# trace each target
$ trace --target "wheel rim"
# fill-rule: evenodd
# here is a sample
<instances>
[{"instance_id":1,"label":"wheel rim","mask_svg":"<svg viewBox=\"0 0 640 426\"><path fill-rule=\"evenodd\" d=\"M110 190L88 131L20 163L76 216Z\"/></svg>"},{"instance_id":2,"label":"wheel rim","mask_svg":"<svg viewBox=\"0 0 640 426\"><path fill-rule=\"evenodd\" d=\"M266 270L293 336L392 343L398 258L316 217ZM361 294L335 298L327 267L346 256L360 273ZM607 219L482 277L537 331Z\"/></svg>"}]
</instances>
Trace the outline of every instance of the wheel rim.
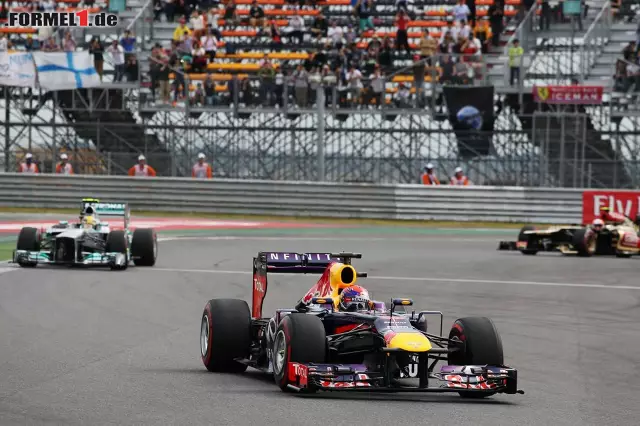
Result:
<instances>
[{"instance_id":1,"label":"wheel rim","mask_svg":"<svg viewBox=\"0 0 640 426\"><path fill-rule=\"evenodd\" d=\"M201 350L202 357L206 357L208 351L209 341L209 320L207 315L204 315L201 324L200 342Z\"/></svg>"},{"instance_id":2,"label":"wheel rim","mask_svg":"<svg viewBox=\"0 0 640 426\"><path fill-rule=\"evenodd\" d=\"M284 369L285 360L286 354L286 340L285 335L283 330L280 330L276 336L274 347L274 370L276 374L281 374Z\"/></svg>"}]
</instances>

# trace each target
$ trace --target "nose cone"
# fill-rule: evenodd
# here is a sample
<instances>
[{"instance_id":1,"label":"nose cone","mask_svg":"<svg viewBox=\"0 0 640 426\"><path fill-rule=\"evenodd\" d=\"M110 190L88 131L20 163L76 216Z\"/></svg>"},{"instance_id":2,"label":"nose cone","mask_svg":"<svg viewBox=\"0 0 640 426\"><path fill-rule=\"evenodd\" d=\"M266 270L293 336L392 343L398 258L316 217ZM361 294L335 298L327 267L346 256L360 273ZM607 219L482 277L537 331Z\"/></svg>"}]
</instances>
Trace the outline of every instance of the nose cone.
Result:
<instances>
[{"instance_id":1,"label":"nose cone","mask_svg":"<svg viewBox=\"0 0 640 426\"><path fill-rule=\"evenodd\" d=\"M425 352L430 350L432 346L428 338L419 332L403 332L397 333L388 341L387 348L398 349L410 352Z\"/></svg>"}]
</instances>

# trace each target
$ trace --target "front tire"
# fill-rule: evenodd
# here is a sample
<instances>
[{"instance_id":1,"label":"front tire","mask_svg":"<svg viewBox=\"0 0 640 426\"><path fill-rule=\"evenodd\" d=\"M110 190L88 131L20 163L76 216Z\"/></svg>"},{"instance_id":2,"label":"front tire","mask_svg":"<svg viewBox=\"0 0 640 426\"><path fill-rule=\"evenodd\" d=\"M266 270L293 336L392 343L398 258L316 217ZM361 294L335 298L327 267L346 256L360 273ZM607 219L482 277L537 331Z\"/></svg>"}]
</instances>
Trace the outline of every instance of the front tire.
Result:
<instances>
[{"instance_id":1,"label":"front tire","mask_svg":"<svg viewBox=\"0 0 640 426\"><path fill-rule=\"evenodd\" d=\"M237 362L236 358L248 358L251 344L251 316L248 304L244 300L234 299L212 299L206 304L201 318L200 337L201 360L209 372L241 373L247 370L247 365Z\"/></svg>"},{"instance_id":2,"label":"front tire","mask_svg":"<svg viewBox=\"0 0 640 426\"><path fill-rule=\"evenodd\" d=\"M121 230L115 230L117 231L112 231L108 234L106 244L106 252L111 253L120 253L125 257L125 261L123 265L119 265L115 263L111 266L111 270L127 270L129 261L128 252L128 244L127 237L125 231Z\"/></svg>"},{"instance_id":3,"label":"front tire","mask_svg":"<svg viewBox=\"0 0 640 426\"><path fill-rule=\"evenodd\" d=\"M502 366L504 362L503 348L501 338L492 320L485 317L468 317L456 320L453 325L449 334L449 339L456 338L465 343L465 348L464 352L460 351L450 352L448 355L448 365L481 365ZM495 392L477 392L459 391L460 396L468 398L484 398L495 394Z\"/></svg>"},{"instance_id":4,"label":"front tire","mask_svg":"<svg viewBox=\"0 0 640 426\"><path fill-rule=\"evenodd\" d=\"M289 391L288 367L290 362L295 362L303 364L313 363L322 364L326 359L326 334L323 322L316 316L300 313L293 313L284 317L277 329L274 340L273 353L273 364L274 378L279 387L284 391ZM307 392L313 392L314 388L308 387Z\"/></svg>"},{"instance_id":5,"label":"front tire","mask_svg":"<svg viewBox=\"0 0 640 426\"><path fill-rule=\"evenodd\" d=\"M38 229L33 227L23 227L18 236L16 247L17 250L34 251L40 251L40 234ZM19 262L19 267L35 267L37 263L27 262Z\"/></svg>"},{"instance_id":6,"label":"front tire","mask_svg":"<svg viewBox=\"0 0 640 426\"><path fill-rule=\"evenodd\" d=\"M593 256L596 252L597 246L597 233L589 228L577 229L572 238L572 243L580 257L589 257Z\"/></svg>"},{"instance_id":7,"label":"front tire","mask_svg":"<svg viewBox=\"0 0 640 426\"><path fill-rule=\"evenodd\" d=\"M153 229L136 229L133 234L131 246L131 253L135 266L143 266L150 267L155 265L158 253L157 236Z\"/></svg>"},{"instance_id":8,"label":"front tire","mask_svg":"<svg viewBox=\"0 0 640 426\"><path fill-rule=\"evenodd\" d=\"M523 255L536 255L538 251L534 240L533 242L529 235L524 232L534 230L537 228L532 225L525 225L520 231L518 237L518 242L522 243L522 242L526 243L526 248L520 250Z\"/></svg>"}]
</instances>

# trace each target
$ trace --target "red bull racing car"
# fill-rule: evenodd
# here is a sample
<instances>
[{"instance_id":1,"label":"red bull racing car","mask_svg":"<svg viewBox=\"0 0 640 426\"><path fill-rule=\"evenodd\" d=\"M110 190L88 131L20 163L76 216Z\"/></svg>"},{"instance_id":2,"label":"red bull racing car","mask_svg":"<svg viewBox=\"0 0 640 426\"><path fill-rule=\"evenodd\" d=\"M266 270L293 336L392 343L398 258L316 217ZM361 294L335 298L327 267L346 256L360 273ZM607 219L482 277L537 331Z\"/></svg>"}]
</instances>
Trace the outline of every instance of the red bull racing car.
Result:
<instances>
[{"instance_id":1,"label":"red bull racing car","mask_svg":"<svg viewBox=\"0 0 640 426\"><path fill-rule=\"evenodd\" d=\"M469 317L456 320L446 338L442 332L443 313L436 311L407 312L406 308L414 304L409 298L390 299L390 305L369 299L368 293L355 283L367 274L355 271L351 259L362 257L357 253L320 253L260 252L253 260L253 287L252 308L242 299L212 299L205 305L200 324L200 345L202 362L209 371L240 373L251 367L272 375L281 390L312 393L318 391L456 392L464 397L481 398L499 393L512 394L525 393L517 388L517 370L504 365L501 339L492 321L483 317ZM275 273L321 275L318 281L299 301L293 309L277 309L274 316L263 317L262 306L268 287L268 276ZM427 332L427 316L439 316L440 335ZM444 362L440 369L436 369L437 362Z\"/></svg>"}]
</instances>

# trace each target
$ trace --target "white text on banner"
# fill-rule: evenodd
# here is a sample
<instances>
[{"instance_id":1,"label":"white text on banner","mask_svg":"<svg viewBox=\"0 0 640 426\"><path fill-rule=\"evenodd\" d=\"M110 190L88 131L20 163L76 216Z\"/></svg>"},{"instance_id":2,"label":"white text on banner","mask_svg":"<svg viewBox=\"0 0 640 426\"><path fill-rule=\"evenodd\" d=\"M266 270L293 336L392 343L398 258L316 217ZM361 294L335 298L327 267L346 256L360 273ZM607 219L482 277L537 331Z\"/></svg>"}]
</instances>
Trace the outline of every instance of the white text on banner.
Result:
<instances>
[{"instance_id":1,"label":"white text on banner","mask_svg":"<svg viewBox=\"0 0 640 426\"><path fill-rule=\"evenodd\" d=\"M33 54L38 74L38 81L41 88L48 91L67 90L83 88L95 87L101 84L99 77L95 69L94 64L89 52L85 51L83 52L34 52Z\"/></svg>"},{"instance_id":2,"label":"white text on banner","mask_svg":"<svg viewBox=\"0 0 640 426\"><path fill-rule=\"evenodd\" d=\"M0 52L0 85L5 86L35 87L36 75L32 53L16 52Z\"/></svg>"}]
</instances>

